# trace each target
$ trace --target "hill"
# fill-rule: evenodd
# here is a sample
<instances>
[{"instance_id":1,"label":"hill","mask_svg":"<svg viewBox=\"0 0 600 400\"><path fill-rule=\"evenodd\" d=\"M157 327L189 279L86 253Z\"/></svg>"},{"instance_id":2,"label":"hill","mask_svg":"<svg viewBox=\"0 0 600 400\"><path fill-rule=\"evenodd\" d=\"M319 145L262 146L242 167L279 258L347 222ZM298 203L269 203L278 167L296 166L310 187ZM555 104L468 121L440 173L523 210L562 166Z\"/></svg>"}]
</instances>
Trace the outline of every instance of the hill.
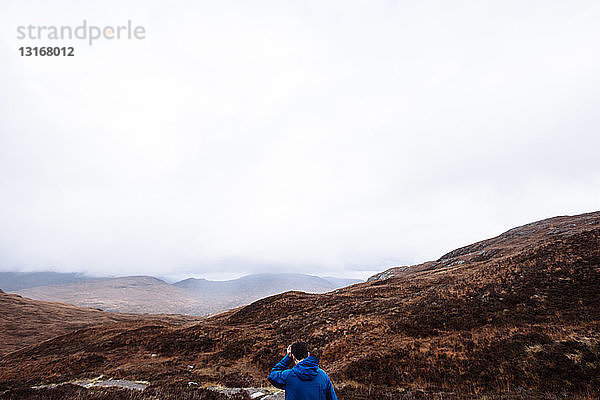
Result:
<instances>
[{"instance_id":1,"label":"hill","mask_svg":"<svg viewBox=\"0 0 600 400\"><path fill-rule=\"evenodd\" d=\"M418 272L440 270L450 270L454 267L464 264L470 265L493 260L502 260L513 254L526 251L531 248L538 247L567 239L580 232L596 225L597 213L591 213L573 217L569 216L555 217L514 228L496 237L478 242L459 248L441 256L438 260L427 262L413 266L395 267L370 277L368 282L397 277L411 276Z\"/></svg>"},{"instance_id":2,"label":"hill","mask_svg":"<svg viewBox=\"0 0 600 400\"><path fill-rule=\"evenodd\" d=\"M305 337L335 382L341 399L435 399L487 398L492 399L521 399L598 398L600 382L600 211L572 217L557 217L513 229L497 237L455 250L430 263L393 271L364 283L322 294L290 292L269 297L185 327L147 324L133 329L125 324L116 324L108 333L104 327L87 328L11 354L0 360L0 389L16 388L35 383L65 381L76 377L105 375L117 378L148 379L155 385L169 385L191 381L207 384L218 383L231 386L262 385L269 368L280 359L288 343ZM92 361L81 363L86 357L94 357Z\"/></svg>"},{"instance_id":3,"label":"hill","mask_svg":"<svg viewBox=\"0 0 600 400\"><path fill-rule=\"evenodd\" d=\"M48 339L87 327L104 323L112 323L128 321L140 321L140 315L108 313L94 309L78 307L69 304L31 300L15 294L10 294L0 291L0 356L27 346L34 345ZM166 321L175 325L186 322L198 321L198 318L175 316L157 315L153 316L145 316L145 320L160 321Z\"/></svg>"}]
</instances>

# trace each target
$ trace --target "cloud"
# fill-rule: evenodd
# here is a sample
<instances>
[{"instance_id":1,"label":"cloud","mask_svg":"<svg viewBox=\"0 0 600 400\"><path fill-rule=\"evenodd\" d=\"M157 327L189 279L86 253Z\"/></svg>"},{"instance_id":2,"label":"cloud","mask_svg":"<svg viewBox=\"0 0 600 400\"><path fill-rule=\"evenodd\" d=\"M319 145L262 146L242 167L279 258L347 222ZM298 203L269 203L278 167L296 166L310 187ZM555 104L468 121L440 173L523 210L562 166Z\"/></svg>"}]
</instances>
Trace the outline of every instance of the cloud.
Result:
<instances>
[{"instance_id":1,"label":"cloud","mask_svg":"<svg viewBox=\"0 0 600 400\"><path fill-rule=\"evenodd\" d=\"M232 274L272 269L343 274L432 259L453 248L539 218L595 210L600 202L600 167L597 163L600 49L600 9L593 1L483 4L479 2L271 2L181 3L177 8L158 0L140 3L72 3L60 9L49 3L6 2L1 6L3 63L0 67L0 269L57 269L119 274L205 275L217 272ZM91 46L73 41L76 57L20 58L15 26L28 24L75 25L84 20L102 26L132 21L146 28L144 41L98 42Z\"/></svg>"}]
</instances>

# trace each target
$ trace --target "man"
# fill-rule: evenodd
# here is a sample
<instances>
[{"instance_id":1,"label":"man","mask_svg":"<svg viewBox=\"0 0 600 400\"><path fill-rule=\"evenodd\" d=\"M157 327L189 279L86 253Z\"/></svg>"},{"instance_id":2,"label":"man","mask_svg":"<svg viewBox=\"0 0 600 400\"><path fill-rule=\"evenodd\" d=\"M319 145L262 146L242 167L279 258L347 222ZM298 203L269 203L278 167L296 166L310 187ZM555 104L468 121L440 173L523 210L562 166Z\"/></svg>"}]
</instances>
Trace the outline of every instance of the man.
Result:
<instances>
[{"instance_id":1,"label":"man","mask_svg":"<svg viewBox=\"0 0 600 400\"><path fill-rule=\"evenodd\" d=\"M285 396L286 400L338 400L330 379L324 371L318 367L319 360L315 357L310 355L306 342L300 341L288 346L286 356L278 363L273 368L267 379L276 387L281 389L285 389ZM287 369L288 365L292 360L294 364L292 369Z\"/></svg>"}]
</instances>

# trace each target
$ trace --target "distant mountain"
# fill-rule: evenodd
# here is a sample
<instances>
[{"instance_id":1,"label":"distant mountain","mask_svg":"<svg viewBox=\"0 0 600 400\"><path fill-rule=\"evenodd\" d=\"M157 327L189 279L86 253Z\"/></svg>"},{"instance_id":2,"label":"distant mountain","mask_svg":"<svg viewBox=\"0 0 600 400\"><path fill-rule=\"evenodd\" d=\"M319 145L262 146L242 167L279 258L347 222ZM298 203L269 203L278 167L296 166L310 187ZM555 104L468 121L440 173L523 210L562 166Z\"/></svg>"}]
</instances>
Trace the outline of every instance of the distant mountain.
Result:
<instances>
[{"instance_id":1,"label":"distant mountain","mask_svg":"<svg viewBox=\"0 0 600 400\"><path fill-rule=\"evenodd\" d=\"M204 303L211 303L222 310L236 307L247 304L259 299L288 291L301 291L311 293L325 293L347 285L349 282L356 283L361 281L335 278L328 279L310 275L286 273L264 273L248 275L237 279L225 281L210 281L203 279L190 278L173 284L186 290Z\"/></svg>"},{"instance_id":2,"label":"distant mountain","mask_svg":"<svg viewBox=\"0 0 600 400\"><path fill-rule=\"evenodd\" d=\"M55 285L79 282L83 282L98 279L79 273L62 273L47 271L45 272L0 272L0 288L7 292L13 292L22 289L42 286Z\"/></svg>"},{"instance_id":3,"label":"distant mountain","mask_svg":"<svg viewBox=\"0 0 600 400\"><path fill-rule=\"evenodd\" d=\"M96 279L92 281L77 282L60 285L43 286L18 290L17 294L37 300L66 302L79 306L97 308L105 311L127 313L164 313L197 315L204 316L248 304L259 299L291 290L315 293L324 293L338 288L348 281L354 283L354 280L346 280L340 279L333 282L327 279L301 274L255 274L228 281L211 281L191 278L172 284L150 276L138 276L115 278Z\"/></svg>"},{"instance_id":4,"label":"distant mountain","mask_svg":"<svg viewBox=\"0 0 600 400\"><path fill-rule=\"evenodd\" d=\"M336 285L330 281L320 277L302 274L280 273L263 273L261 274L250 274L237 279L224 281L210 281L203 279L198 279L190 278L173 284L176 286L195 290L210 291L219 294L222 290L229 291L241 291L265 296L290 290L296 290L310 292L323 292L336 289Z\"/></svg>"},{"instance_id":5,"label":"distant mountain","mask_svg":"<svg viewBox=\"0 0 600 400\"><path fill-rule=\"evenodd\" d=\"M336 289L364 282L364 280L356 279L341 278L333 277L324 277L322 278L330 282L335 288Z\"/></svg>"}]
</instances>

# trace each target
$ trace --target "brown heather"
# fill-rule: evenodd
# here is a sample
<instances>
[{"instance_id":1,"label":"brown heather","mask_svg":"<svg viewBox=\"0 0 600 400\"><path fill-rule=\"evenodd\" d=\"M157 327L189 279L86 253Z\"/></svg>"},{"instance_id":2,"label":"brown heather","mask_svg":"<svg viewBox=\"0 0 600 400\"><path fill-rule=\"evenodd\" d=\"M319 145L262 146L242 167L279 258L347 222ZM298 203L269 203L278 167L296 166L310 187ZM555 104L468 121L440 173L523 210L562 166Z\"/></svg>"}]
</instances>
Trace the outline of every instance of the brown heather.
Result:
<instances>
[{"instance_id":1,"label":"brown heather","mask_svg":"<svg viewBox=\"0 0 600 400\"><path fill-rule=\"evenodd\" d=\"M303 337L308 340L337 387L340 399L598 399L600 391L600 211L572 217L558 217L515 228L497 237L457 249L432 262L386 271L368 282L324 294L287 293L266 298L243 307L192 324L162 319L116 322L84 328L11 353L0 358L0 389L2 398L74 398L85 392L92 398L154 398L211 399L218 395L187 386L188 380L204 385L219 384L236 387L268 385L265 378L270 367L280 359L288 343ZM32 392L28 386L102 375L116 378L149 380L153 385L143 392L103 395L94 388L88 391L68 385Z\"/></svg>"}]
</instances>

